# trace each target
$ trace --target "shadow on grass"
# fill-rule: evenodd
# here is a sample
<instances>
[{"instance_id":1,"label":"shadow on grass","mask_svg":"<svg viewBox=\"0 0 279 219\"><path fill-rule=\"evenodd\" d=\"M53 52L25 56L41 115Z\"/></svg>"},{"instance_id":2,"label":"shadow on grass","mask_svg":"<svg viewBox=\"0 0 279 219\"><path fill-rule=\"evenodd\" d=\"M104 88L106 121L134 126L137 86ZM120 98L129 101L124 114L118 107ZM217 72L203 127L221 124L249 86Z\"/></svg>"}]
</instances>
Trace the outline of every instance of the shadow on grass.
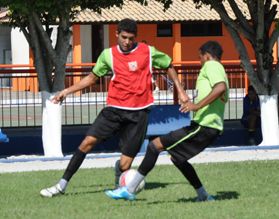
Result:
<instances>
[{"instance_id":1,"label":"shadow on grass","mask_svg":"<svg viewBox=\"0 0 279 219\"><path fill-rule=\"evenodd\" d=\"M145 188L143 189L148 190L150 190L160 188L164 188L170 185L181 184L185 184L184 182L182 183L168 183L152 182L148 182L145 184Z\"/></svg>"},{"instance_id":2,"label":"shadow on grass","mask_svg":"<svg viewBox=\"0 0 279 219\"><path fill-rule=\"evenodd\" d=\"M111 184L105 184L95 183L97 184L84 185L74 186L71 188L90 188L88 189L93 188L99 188L104 187L113 188L114 186L114 184L109 183Z\"/></svg>"},{"instance_id":3,"label":"shadow on grass","mask_svg":"<svg viewBox=\"0 0 279 219\"><path fill-rule=\"evenodd\" d=\"M227 200L234 199L238 199L240 195L238 192L232 191L226 191L222 192L217 192L216 196L213 196L217 199L215 200Z\"/></svg>"},{"instance_id":4,"label":"shadow on grass","mask_svg":"<svg viewBox=\"0 0 279 219\"><path fill-rule=\"evenodd\" d=\"M94 194L103 192L108 189L114 189L114 185L112 184L90 184L92 185L74 186L73 185L74 190L77 189L77 190L84 189L84 191L80 191L74 192L76 191L71 192L67 192L66 191L65 196L70 195L75 195L90 194ZM169 183L151 182L147 182L145 185L144 191L145 190L150 190L160 188L164 188L170 185L183 184L185 184L185 182L181 183L177 182L178 183Z\"/></svg>"},{"instance_id":5,"label":"shadow on grass","mask_svg":"<svg viewBox=\"0 0 279 219\"><path fill-rule=\"evenodd\" d=\"M113 189L113 185L111 184L91 184L93 185L83 186L79 186L78 189L82 188L81 187L85 189L85 191L70 192L65 194L65 196L75 195L94 194L106 192L104 191L108 189ZM220 191L215 194L217 195L212 195L213 197L216 201L227 200L238 199L240 194L238 192L234 191ZM150 190L160 188L165 188L170 185L186 184L184 183L186 182L175 182L169 183L151 182L147 182L145 186L145 190ZM196 197L191 197L187 198L181 198L175 201L179 203L184 202L196 202ZM137 201L146 201L146 199L137 199ZM157 204L160 202L151 202L153 203L148 203L151 204Z\"/></svg>"},{"instance_id":6,"label":"shadow on grass","mask_svg":"<svg viewBox=\"0 0 279 219\"><path fill-rule=\"evenodd\" d=\"M216 195L212 195L215 200L218 201L225 200L238 199L238 198L240 194L238 192L232 191L223 191L221 192L217 192L217 194ZM194 198L182 198L177 201L179 202L196 202L196 197Z\"/></svg>"},{"instance_id":7,"label":"shadow on grass","mask_svg":"<svg viewBox=\"0 0 279 219\"><path fill-rule=\"evenodd\" d=\"M217 201L225 200L238 199L239 195L240 194L234 191L226 191L224 192L217 192L217 194L212 196L215 197L213 198ZM191 197L189 198L181 198L176 201L165 201L167 200L161 201L162 200L158 201L148 202L148 205L153 204L157 204L168 203L172 202L173 203L187 203L196 202L196 201L196 197ZM199 202L197 202L197 203L201 203Z\"/></svg>"},{"instance_id":8,"label":"shadow on grass","mask_svg":"<svg viewBox=\"0 0 279 219\"><path fill-rule=\"evenodd\" d=\"M91 194L103 192L108 189L114 189L114 185L112 184L90 184L92 185L75 186L72 188L80 190L81 188L86 190L87 191L82 191L74 192L76 191L70 192L66 192L65 195L76 195L87 194ZM167 186L174 185L185 184L185 182L175 182L169 183L151 182L147 182L145 185L144 190L151 190L161 188L166 188Z\"/></svg>"},{"instance_id":9,"label":"shadow on grass","mask_svg":"<svg viewBox=\"0 0 279 219\"><path fill-rule=\"evenodd\" d=\"M100 193L106 191L103 189L99 189L101 190L87 191L89 190L84 191L70 192L65 193L65 197L66 196L81 195L92 194Z\"/></svg>"},{"instance_id":10,"label":"shadow on grass","mask_svg":"<svg viewBox=\"0 0 279 219\"><path fill-rule=\"evenodd\" d=\"M72 187L74 191L71 192L67 192L66 191L65 196L79 195L90 194L102 193L106 190L109 189L113 189L113 184L92 184L90 185L74 186ZM81 189L83 190L85 191L81 191ZM79 190L77 191L74 190Z\"/></svg>"}]
</instances>

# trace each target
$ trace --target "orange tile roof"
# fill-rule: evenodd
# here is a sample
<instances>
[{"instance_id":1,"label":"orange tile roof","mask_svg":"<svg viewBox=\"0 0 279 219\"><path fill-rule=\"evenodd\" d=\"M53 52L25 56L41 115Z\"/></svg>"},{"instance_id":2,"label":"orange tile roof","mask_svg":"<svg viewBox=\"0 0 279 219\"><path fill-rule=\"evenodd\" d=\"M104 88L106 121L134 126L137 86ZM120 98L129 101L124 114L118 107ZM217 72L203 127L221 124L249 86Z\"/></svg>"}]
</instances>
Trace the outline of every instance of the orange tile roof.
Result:
<instances>
[{"instance_id":1,"label":"orange tile roof","mask_svg":"<svg viewBox=\"0 0 279 219\"><path fill-rule=\"evenodd\" d=\"M173 0L173 3L167 11L163 11L163 5L155 0L149 0L148 6L144 6L137 2L125 0L122 8L114 7L107 9L102 9L102 13L99 14L88 9L82 11L78 14L74 20L74 22L83 23L90 23L94 22L105 23L110 23L117 22L124 18L128 17L136 20L139 22L160 22L175 21L179 22L184 21L194 21L198 20L202 21L215 20L220 20L219 16L213 9L211 10L209 6L203 6L198 10L195 5L192 1ZM238 0L241 9L248 13L246 5L242 0ZM231 9L227 4L228 12L230 15L234 15Z\"/></svg>"},{"instance_id":2,"label":"orange tile roof","mask_svg":"<svg viewBox=\"0 0 279 219\"><path fill-rule=\"evenodd\" d=\"M80 12L72 22L79 23L114 23L119 21L124 18L132 18L139 22L138 23L142 22L143 23L168 22L197 21L201 21L220 20L219 15L212 9L208 6L203 6L200 8L198 10L192 0L173 0L173 3L167 11L163 11L163 5L155 0L148 0L148 6L144 6L137 2L130 0L124 0L124 4L122 8L114 7L107 9L102 9L102 13L100 14L91 10L87 9ZM241 0L236 0L239 7L244 13L244 14L249 15L246 4ZM8 22L7 10L0 10L0 23ZM232 10L226 1L226 6L228 14L233 18L233 14ZM273 4L278 4L276 0L273 0ZM277 14L276 18L279 18L279 14Z\"/></svg>"}]
</instances>

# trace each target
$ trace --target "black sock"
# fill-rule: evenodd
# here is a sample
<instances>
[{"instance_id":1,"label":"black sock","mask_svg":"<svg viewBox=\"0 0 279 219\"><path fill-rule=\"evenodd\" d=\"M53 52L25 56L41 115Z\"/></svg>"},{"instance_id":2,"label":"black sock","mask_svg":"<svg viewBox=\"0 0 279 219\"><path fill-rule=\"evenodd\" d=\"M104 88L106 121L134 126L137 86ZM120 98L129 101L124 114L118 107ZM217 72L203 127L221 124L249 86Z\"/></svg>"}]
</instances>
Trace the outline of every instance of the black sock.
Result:
<instances>
[{"instance_id":1,"label":"black sock","mask_svg":"<svg viewBox=\"0 0 279 219\"><path fill-rule=\"evenodd\" d=\"M83 152L78 149L74 154L71 159L66 169L62 178L68 181L71 179L71 178L79 168L81 165L84 159L85 159L86 153Z\"/></svg>"},{"instance_id":2,"label":"black sock","mask_svg":"<svg viewBox=\"0 0 279 219\"><path fill-rule=\"evenodd\" d=\"M160 153L152 142L151 141L148 145L146 153L143 160L140 165L138 169L138 172L144 176L146 176L153 168L154 167L158 157Z\"/></svg>"},{"instance_id":3,"label":"black sock","mask_svg":"<svg viewBox=\"0 0 279 219\"><path fill-rule=\"evenodd\" d=\"M120 165L120 160L117 160L115 164L115 186L118 187L119 183L119 179L123 171L121 170Z\"/></svg>"},{"instance_id":4,"label":"black sock","mask_svg":"<svg viewBox=\"0 0 279 219\"><path fill-rule=\"evenodd\" d=\"M189 182L195 189L200 189L198 188L202 187L202 184L195 170L191 164L187 161L180 163L176 162L171 159L174 164L180 171L185 177Z\"/></svg>"}]
</instances>

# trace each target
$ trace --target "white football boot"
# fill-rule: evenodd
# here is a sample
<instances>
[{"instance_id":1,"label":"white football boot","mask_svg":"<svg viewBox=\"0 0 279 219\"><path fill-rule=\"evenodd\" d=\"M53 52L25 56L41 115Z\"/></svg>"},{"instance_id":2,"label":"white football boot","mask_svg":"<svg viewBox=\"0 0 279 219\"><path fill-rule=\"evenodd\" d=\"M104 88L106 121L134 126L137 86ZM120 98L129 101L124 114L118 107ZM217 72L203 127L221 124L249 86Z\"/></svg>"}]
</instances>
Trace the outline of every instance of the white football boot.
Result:
<instances>
[{"instance_id":1,"label":"white football boot","mask_svg":"<svg viewBox=\"0 0 279 219\"><path fill-rule=\"evenodd\" d=\"M55 196L62 195L66 192L65 191L61 189L60 185L58 184L55 185L51 187L47 188L41 190L40 193L41 196L50 198Z\"/></svg>"}]
</instances>

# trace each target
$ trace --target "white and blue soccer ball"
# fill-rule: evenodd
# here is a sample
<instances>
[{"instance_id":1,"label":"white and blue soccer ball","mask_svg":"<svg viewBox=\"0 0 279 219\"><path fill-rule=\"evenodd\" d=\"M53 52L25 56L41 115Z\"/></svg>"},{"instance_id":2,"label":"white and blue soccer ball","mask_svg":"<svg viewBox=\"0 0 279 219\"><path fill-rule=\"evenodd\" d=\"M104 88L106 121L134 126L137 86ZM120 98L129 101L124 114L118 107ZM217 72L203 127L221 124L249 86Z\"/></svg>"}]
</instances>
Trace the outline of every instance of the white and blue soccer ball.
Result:
<instances>
[{"instance_id":1,"label":"white and blue soccer ball","mask_svg":"<svg viewBox=\"0 0 279 219\"><path fill-rule=\"evenodd\" d=\"M122 186L127 186L132 180L136 174L137 171L134 169L130 169L128 170L123 172L120 177L119 180L119 186L124 187ZM140 183L136 189L136 191L134 192L138 193L144 189L145 185L145 180L143 179Z\"/></svg>"}]
</instances>

